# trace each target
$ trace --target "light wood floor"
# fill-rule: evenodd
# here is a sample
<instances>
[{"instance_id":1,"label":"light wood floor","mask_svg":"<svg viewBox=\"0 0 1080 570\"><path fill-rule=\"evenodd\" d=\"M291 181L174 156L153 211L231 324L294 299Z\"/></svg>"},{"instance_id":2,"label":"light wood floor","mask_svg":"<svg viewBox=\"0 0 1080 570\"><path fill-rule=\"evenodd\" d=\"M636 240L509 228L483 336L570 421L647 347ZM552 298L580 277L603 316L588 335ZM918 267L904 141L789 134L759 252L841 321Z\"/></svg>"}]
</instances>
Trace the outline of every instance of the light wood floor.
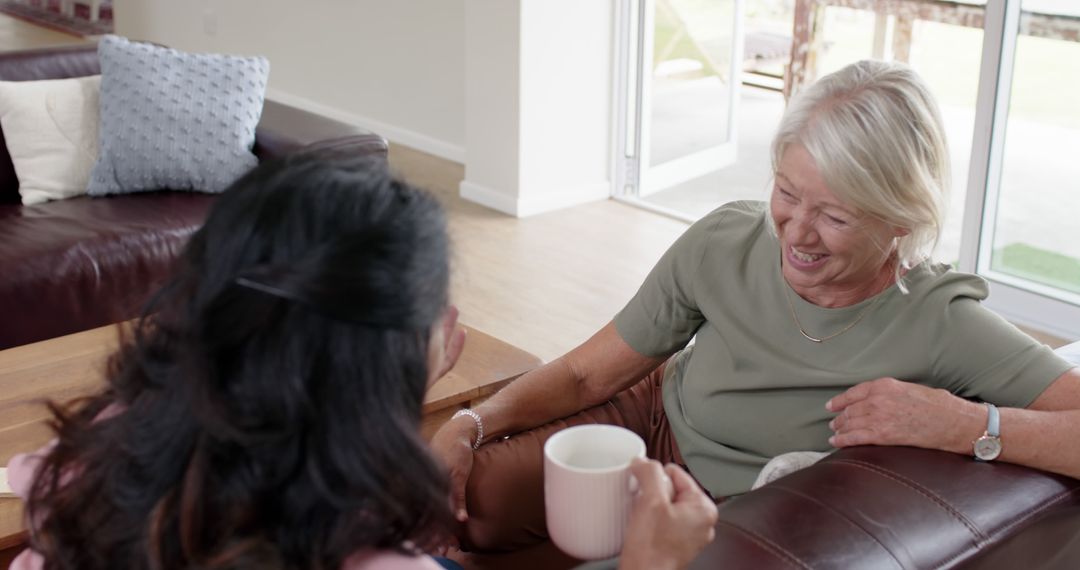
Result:
<instances>
[{"instance_id":1,"label":"light wood floor","mask_svg":"<svg viewBox=\"0 0 1080 570\"><path fill-rule=\"evenodd\" d=\"M549 360L571 349L599 329L627 302L657 259L686 228L686 224L610 200L523 219L512 218L461 199L456 191L463 176L463 166L404 147L391 145L390 165L414 184L435 192L447 206L454 249L454 278L452 296L460 308L462 321Z\"/></svg>"},{"instance_id":2,"label":"light wood floor","mask_svg":"<svg viewBox=\"0 0 1080 570\"><path fill-rule=\"evenodd\" d=\"M411 182L435 192L447 205L454 248L453 301L462 309L461 321L550 361L578 344L606 323L627 301L660 255L685 228L686 224L610 200L524 219L515 219L460 199L457 188L464 175L462 165L401 146L391 145L390 164ZM0 15L0 52L81 42L81 39ZM1054 347L1063 344L1062 339L1038 337Z\"/></svg>"}]
</instances>

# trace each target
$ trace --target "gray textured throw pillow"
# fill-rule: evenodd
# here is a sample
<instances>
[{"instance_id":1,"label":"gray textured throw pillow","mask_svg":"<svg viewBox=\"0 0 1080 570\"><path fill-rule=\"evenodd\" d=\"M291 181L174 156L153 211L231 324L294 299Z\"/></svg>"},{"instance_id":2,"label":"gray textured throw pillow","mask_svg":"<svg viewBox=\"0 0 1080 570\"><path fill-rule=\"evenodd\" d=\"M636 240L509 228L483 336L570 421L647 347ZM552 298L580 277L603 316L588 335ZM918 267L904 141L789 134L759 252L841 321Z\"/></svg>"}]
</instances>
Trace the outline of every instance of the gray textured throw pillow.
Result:
<instances>
[{"instance_id":1,"label":"gray textured throw pillow","mask_svg":"<svg viewBox=\"0 0 1080 570\"><path fill-rule=\"evenodd\" d=\"M265 58L188 53L109 35L101 39L98 50L102 73L100 96L101 121L99 134L100 152L92 171L87 191L91 196L164 189L220 192L258 163L252 151L255 128L261 115L270 64Z\"/></svg>"}]
</instances>

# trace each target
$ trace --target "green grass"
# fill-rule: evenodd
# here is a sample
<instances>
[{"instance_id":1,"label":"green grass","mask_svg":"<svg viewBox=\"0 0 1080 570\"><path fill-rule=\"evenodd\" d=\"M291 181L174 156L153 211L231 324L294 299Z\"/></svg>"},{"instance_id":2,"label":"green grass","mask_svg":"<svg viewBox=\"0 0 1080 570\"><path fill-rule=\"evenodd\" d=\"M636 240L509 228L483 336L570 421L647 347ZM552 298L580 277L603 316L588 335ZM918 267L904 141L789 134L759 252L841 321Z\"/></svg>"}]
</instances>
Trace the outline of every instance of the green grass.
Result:
<instances>
[{"instance_id":1,"label":"green grass","mask_svg":"<svg viewBox=\"0 0 1080 570\"><path fill-rule=\"evenodd\" d=\"M1015 243L994 250L991 263L992 269L1023 278L1029 279L1075 293L1080 293L1080 260L1055 252L1045 250L1021 243Z\"/></svg>"}]
</instances>

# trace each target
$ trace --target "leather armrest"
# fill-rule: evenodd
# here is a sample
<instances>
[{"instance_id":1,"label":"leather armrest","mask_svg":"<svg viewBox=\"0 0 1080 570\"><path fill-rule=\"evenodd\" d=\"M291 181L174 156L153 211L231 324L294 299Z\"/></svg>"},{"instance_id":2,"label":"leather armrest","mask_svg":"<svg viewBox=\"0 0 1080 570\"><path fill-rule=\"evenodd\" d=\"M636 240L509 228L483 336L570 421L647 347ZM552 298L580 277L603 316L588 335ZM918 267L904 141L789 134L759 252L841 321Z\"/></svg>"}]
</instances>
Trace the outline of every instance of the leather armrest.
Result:
<instances>
[{"instance_id":1,"label":"leather armrest","mask_svg":"<svg viewBox=\"0 0 1080 570\"><path fill-rule=\"evenodd\" d=\"M716 538L690 568L953 568L1002 543L1049 516L1080 516L1080 481L1006 463L983 463L956 454L912 448L867 446L840 450L814 465L720 504ZM1033 568L1041 555L1053 550L1028 553Z\"/></svg>"},{"instance_id":2,"label":"leather armrest","mask_svg":"<svg viewBox=\"0 0 1080 570\"><path fill-rule=\"evenodd\" d=\"M383 137L360 128L294 107L266 99L260 121L256 129L254 152L261 160L278 158L301 149L323 151L361 156L374 156L386 159L388 144Z\"/></svg>"}]
</instances>

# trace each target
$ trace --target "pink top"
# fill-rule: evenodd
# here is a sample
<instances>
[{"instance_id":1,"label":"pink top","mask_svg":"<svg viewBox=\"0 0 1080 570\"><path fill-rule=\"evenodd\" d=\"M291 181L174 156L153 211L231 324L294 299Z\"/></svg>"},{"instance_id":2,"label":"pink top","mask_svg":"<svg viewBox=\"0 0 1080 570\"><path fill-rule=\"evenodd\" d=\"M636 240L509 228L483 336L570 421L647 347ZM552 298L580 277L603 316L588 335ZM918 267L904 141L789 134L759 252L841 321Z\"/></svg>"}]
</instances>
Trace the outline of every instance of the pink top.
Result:
<instances>
[{"instance_id":1,"label":"pink top","mask_svg":"<svg viewBox=\"0 0 1080 570\"><path fill-rule=\"evenodd\" d=\"M409 556L393 552L365 549L355 553L344 562L341 570L442 570L441 566L428 556ZM42 460L51 450L55 442L51 443L34 452L14 456L9 462L7 468L8 481L12 490L18 497L25 499L28 495L38 466ZM12 561L9 570L42 570L45 561L39 554L31 549L26 549Z\"/></svg>"}]
</instances>

